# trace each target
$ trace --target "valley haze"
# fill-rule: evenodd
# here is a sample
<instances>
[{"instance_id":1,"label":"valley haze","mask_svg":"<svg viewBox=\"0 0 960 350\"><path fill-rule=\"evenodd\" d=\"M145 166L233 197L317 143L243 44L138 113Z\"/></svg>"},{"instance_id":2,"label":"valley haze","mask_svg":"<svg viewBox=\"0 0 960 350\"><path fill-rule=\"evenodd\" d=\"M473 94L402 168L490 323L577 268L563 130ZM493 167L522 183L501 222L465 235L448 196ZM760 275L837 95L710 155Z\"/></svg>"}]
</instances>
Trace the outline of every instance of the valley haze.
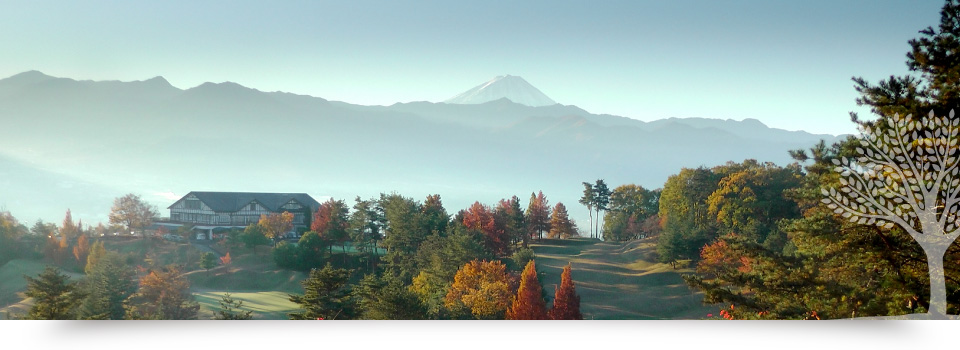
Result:
<instances>
[{"instance_id":1,"label":"valley haze","mask_svg":"<svg viewBox=\"0 0 960 350\"><path fill-rule=\"evenodd\" d=\"M0 140L0 206L28 224L37 218L58 223L68 208L87 224L105 223L114 198L133 191L168 214L166 207L190 191L307 192L321 201L331 197L352 203L354 197L368 198L394 192L420 200L436 192L452 214L476 201L488 204L517 195L525 207L531 193L542 190L552 204L563 202L584 231L588 212L578 203L584 182L604 178L611 188L631 182L652 189L662 187L668 176L685 167L711 166L750 159L782 165L792 162L787 150L810 147L822 139L829 144L843 137L770 128L755 119L670 118L646 122L619 116L591 113L573 105L557 104L520 76L503 75L440 103L423 102L399 103L388 106L365 106L282 92L266 92L229 82L207 83L188 89L177 89L162 77L138 81L81 81L29 71L0 80L0 119L10 134Z\"/></svg>"}]
</instances>

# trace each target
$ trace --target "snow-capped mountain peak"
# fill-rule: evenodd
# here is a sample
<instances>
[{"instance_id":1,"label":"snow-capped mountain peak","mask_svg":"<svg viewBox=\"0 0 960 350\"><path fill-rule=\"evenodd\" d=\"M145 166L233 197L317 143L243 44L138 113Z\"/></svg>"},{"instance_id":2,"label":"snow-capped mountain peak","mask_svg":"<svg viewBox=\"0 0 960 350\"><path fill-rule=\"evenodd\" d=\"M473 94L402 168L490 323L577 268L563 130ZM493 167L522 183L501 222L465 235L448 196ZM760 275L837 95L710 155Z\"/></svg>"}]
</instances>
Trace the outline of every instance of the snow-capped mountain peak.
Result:
<instances>
[{"instance_id":1,"label":"snow-capped mountain peak","mask_svg":"<svg viewBox=\"0 0 960 350\"><path fill-rule=\"evenodd\" d=\"M506 98L515 103L536 107L554 105L556 102L544 94L538 89L519 76L506 75L504 76L499 76L443 102L450 104L480 104L504 98Z\"/></svg>"}]
</instances>

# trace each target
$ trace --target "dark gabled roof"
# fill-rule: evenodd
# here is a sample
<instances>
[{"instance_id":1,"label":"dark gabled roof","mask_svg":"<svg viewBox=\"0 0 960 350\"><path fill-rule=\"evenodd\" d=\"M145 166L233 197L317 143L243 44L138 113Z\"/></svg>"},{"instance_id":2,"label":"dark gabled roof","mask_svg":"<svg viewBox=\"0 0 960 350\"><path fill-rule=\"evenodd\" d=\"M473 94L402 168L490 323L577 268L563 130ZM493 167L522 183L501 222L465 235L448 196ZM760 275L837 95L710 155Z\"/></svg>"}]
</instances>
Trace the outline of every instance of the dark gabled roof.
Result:
<instances>
[{"instance_id":1,"label":"dark gabled roof","mask_svg":"<svg viewBox=\"0 0 960 350\"><path fill-rule=\"evenodd\" d=\"M194 191L189 193L176 202L182 201L186 197L192 194L214 211L219 212L235 212L240 210L244 206L254 201L275 212L282 206L293 200L313 210L319 207L320 203L307 194L303 193L262 193L240 192L198 192Z\"/></svg>"}]
</instances>

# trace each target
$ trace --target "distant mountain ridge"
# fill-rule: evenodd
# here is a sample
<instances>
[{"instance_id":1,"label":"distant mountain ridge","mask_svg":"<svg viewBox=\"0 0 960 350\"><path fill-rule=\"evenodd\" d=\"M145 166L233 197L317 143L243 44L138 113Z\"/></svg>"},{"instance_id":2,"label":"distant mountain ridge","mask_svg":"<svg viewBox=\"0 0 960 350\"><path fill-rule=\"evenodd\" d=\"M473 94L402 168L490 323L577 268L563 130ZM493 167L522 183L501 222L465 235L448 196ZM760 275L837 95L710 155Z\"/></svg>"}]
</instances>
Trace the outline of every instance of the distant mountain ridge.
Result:
<instances>
[{"instance_id":1,"label":"distant mountain ridge","mask_svg":"<svg viewBox=\"0 0 960 350\"><path fill-rule=\"evenodd\" d=\"M47 76L38 72L27 72L0 80L0 120L10 133L0 140L0 156L19 162L13 171L22 173L27 166L46 169L110 193L139 192L162 208L170 204L168 198L153 193L183 194L195 189L256 192L308 192L349 200L393 191L420 199L428 194L439 193L451 214L478 200L489 204L515 194L525 201L530 192L543 190L554 203L565 202L576 220L586 222L587 212L575 204L582 190L581 182L603 178L613 186L631 182L651 188L661 187L667 177L685 167L710 166L751 158L783 165L792 161L786 151L811 146L823 138L829 143L843 137L773 129L755 120L669 119L646 122L612 115L594 114L572 105L527 106L504 98L476 104L415 102L381 106L365 106L282 92L265 92L233 83L207 83L181 91L161 77L135 82L83 81ZM17 208L1 199L36 191L54 191L47 200L51 207L22 209L32 213L42 213L45 220L60 220L67 207L80 212L95 197L24 183L16 192L0 186L0 205L6 203L16 216Z\"/></svg>"}]
</instances>

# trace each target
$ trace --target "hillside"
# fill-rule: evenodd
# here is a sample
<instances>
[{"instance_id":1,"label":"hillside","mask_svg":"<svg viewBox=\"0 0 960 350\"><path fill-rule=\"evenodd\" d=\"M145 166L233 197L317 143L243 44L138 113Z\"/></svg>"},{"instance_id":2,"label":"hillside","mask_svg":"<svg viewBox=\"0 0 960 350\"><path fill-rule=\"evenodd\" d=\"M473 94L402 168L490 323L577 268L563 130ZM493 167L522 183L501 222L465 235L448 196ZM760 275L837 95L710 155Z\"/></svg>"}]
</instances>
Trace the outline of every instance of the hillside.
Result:
<instances>
[{"instance_id":1,"label":"hillside","mask_svg":"<svg viewBox=\"0 0 960 350\"><path fill-rule=\"evenodd\" d=\"M560 271L568 262L572 264L572 277L576 284L576 289L581 298L581 310L585 319L706 319L707 314L717 312L718 307L702 305L702 294L690 290L681 278L681 274L694 272L689 268L674 269L668 264L655 263L655 239L647 239L625 243L616 243L585 239L549 240L531 246L537 254L537 269L545 276L542 282L551 299L556 287L560 282Z\"/></svg>"}]
</instances>

